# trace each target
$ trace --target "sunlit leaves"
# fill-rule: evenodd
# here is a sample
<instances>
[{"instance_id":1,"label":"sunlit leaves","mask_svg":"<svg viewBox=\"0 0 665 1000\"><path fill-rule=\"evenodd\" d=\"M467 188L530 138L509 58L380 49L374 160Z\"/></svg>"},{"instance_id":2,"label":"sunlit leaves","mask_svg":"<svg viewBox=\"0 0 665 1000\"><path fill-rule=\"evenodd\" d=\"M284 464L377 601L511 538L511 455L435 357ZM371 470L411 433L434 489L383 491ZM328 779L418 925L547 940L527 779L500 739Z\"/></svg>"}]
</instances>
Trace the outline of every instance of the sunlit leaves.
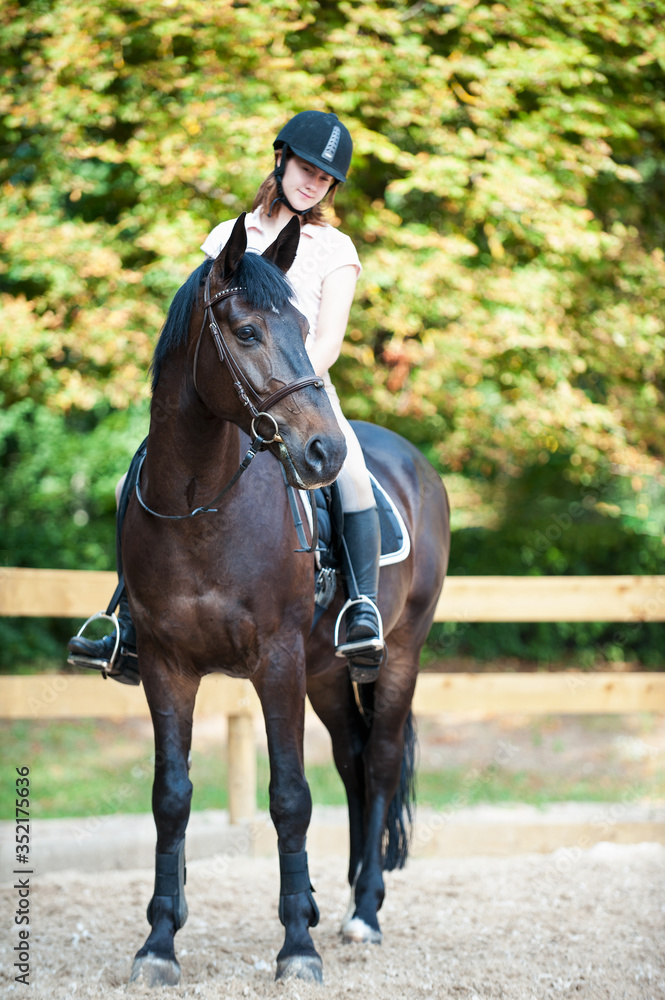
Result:
<instances>
[{"instance_id":1,"label":"sunlit leaves","mask_svg":"<svg viewBox=\"0 0 665 1000\"><path fill-rule=\"evenodd\" d=\"M149 356L171 295L200 258L199 245L213 224L251 206L255 189L272 167L271 141L285 118L308 107L334 110L349 124L355 140L354 169L336 204L342 224L358 245L364 267L343 356L335 373L350 414L387 422L425 444L442 466L490 476L569 454L569 476L594 475L609 463L644 474L662 471L665 349L662 186L665 133L665 53L662 30L665 2L582 0L578 3L398 2L207 2L196 0L91 3L35 0L2 8L2 96L0 104L2 288L7 339L0 361L0 388L6 406L29 397L64 411L87 410L105 400L120 408L146 396Z\"/></svg>"}]
</instances>

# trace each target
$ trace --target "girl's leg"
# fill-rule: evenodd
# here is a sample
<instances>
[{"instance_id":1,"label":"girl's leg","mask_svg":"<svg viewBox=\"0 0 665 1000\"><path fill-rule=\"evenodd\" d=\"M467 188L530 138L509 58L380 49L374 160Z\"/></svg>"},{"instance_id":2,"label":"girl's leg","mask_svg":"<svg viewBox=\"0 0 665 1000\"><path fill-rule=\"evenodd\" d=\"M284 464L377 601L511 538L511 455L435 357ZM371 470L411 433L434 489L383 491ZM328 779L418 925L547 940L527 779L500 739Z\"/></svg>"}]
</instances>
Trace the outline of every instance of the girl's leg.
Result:
<instances>
[{"instance_id":1,"label":"girl's leg","mask_svg":"<svg viewBox=\"0 0 665 1000\"><path fill-rule=\"evenodd\" d=\"M366 599L350 605L345 613L346 635L344 642L338 646L338 651L349 658L352 679L361 683L375 680L383 653L382 629L377 605L380 549L381 545L379 519L370 478L357 436L343 414L334 388L326 379L326 388L334 411L347 442L347 457L338 479L344 515L344 537L354 580L349 582L350 597Z\"/></svg>"},{"instance_id":2,"label":"girl's leg","mask_svg":"<svg viewBox=\"0 0 665 1000\"><path fill-rule=\"evenodd\" d=\"M334 412L346 440L347 448L347 456L337 479L341 494L342 504L345 514L375 508L375 501L371 482L361 447L355 432L343 413L337 393L329 379L325 379L325 387Z\"/></svg>"},{"instance_id":3,"label":"girl's leg","mask_svg":"<svg viewBox=\"0 0 665 1000\"><path fill-rule=\"evenodd\" d=\"M78 635L71 638L68 644L68 663L75 666L95 669L103 672L108 676L122 683L138 685L140 680L136 650L136 635L125 590L119 600L117 614L120 632L120 647L114 661L116 638L115 632L98 640L92 640ZM115 487L116 507L120 507L120 499L127 474L124 474Z\"/></svg>"}]
</instances>

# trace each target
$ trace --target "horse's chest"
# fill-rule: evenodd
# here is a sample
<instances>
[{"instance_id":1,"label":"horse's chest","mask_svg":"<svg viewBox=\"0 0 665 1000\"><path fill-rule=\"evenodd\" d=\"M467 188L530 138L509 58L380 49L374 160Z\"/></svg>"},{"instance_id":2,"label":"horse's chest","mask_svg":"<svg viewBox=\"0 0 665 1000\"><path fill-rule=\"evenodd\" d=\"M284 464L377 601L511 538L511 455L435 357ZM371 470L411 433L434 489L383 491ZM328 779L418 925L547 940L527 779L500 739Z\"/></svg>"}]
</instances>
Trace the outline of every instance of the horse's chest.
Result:
<instances>
[{"instance_id":1,"label":"horse's chest","mask_svg":"<svg viewBox=\"0 0 665 1000\"><path fill-rule=\"evenodd\" d=\"M294 556L294 539L277 530L261 526L258 517L250 521L246 515L241 520L225 514L190 526L186 540L178 534L175 545L172 528L150 523L153 534L145 532L142 537L142 551L129 553L125 569L129 592L139 634L152 636L162 649L172 649L179 660L186 657L206 670L223 668L244 674L269 654L270 644L309 630L313 605L313 559L302 555Z\"/></svg>"},{"instance_id":2,"label":"horse's chest","mask_svg":"<svg viewBox=\"0 0 665 1000\"><path fill-rule=\"evenodd\" d=\"M313 601L313 583L297 572L286 573L269 583L258 565L237 556L231 560L220 559L212 566L193 561L188 565L181 563L177 572L170 572L161 578L168 583L142 601L141 587L134 590L139 643L141 631L151 634L162 649L167 648L179 659L186 658L205 671L221 669L239 675L252 674L270 654L271 644L283 644L286 635L291 643L298 634L308 632Z\"/></svg>"},{"instance_id":3,"label":"horse's chest","mask_svg":"<svg viewBox=\"0 0 665 1000\"><path fill-rule=\"evenodd\" d=\"M188 659L206 670L225 668L237 673L251 672L260 660L261 616L252 603L239 594L212 586L199 591L184 587L172 593L156 617L152 613L150 623L143 622L144 628L162 647L170 650L179 659ZM142 629L139 622L139 644Z\"/></svg>"}]
</instances>

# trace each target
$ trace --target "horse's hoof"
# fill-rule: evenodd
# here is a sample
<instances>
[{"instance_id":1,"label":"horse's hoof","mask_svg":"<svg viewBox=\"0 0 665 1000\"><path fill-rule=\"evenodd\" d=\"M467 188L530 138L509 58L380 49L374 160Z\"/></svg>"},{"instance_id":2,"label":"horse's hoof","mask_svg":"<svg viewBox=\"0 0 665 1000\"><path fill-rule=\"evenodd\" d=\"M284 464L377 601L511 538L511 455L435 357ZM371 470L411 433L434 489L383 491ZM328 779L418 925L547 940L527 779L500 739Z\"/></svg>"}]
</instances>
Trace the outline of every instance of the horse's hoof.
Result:
<instances>
[{"instance_id":1,"label":"horse's hoof","mask_svg":"<svg viewBox=\"0 0 665 1000\"><path fill-rule=\"evenodd\" d=\"M380 930L373 928L367 924L359 917L354 917L342 925L341 932L344 943L363 943L380 944L382 940L382 934Z\"/></svg>"},{"instance_id":2,"label":"horse's hoof","mask_svg":"<svg viewBox=\"0 0 665 1000\"><path fill-rule=\"evenodd\" d=\"M137 956L134 961L132 972L130 978L130 983L137 981L149 987L170 986L177 986L180 981L180 968L177 960L161 958L151 953L141 956Z\"/></svg>"},{"instance_id":3,"label":"horse's hoof","mask_svg":"<svg viewBox=\"0 0 665 1000\"><path fill-rule=\"evenodd\" d=\"M288 958L278 959L275 980L294 978L321 983L323 982L323 975L322 960L317 956L293 956Z\"/></svg>"}]
</instances>

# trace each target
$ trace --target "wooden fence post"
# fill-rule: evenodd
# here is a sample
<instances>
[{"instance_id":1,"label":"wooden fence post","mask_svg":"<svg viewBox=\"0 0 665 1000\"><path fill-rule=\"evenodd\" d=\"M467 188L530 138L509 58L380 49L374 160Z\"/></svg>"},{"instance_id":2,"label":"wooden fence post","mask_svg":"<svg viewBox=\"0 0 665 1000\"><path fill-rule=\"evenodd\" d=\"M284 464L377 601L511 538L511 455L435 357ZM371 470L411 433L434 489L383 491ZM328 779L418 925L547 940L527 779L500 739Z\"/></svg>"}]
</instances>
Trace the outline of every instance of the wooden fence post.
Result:
<instances>
[{"instance_id":1,"label":"wooden fence post","mask_svg":"<svg viewBox=\"0 0 665 1000\"><path fill-rule=\"evenodd\" d=\"M228 780L229 818L231 825L253 820L256 807L257 775L256 766L256 752L253 719L249 713L228 715Z\"/></svg>"}]
</instances>

